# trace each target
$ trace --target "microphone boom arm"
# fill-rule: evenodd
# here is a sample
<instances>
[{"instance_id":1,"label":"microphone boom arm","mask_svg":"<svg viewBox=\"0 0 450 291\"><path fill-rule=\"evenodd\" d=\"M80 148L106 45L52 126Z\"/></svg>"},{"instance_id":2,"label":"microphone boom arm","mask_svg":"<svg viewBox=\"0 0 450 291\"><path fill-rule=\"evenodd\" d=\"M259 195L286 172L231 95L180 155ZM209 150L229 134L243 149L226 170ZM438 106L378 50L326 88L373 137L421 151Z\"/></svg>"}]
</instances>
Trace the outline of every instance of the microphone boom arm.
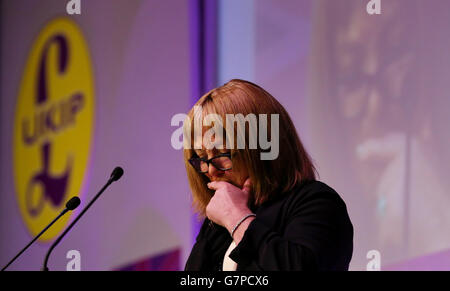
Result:
<instances>
[{"instance_id":1,"label":"microphone boom arm","mask_svg":"<svg viewBox=\"0 0 450 291\"><path fill-rule=\"evenodd\" d=\"M50 255L53 250L68 232L83 215L100 196L106 189L106 188L114 182L120 179L123 174L123 169L119 167L116 167L112 173L108 181L103 187L96 195L87 205L73 221L65 230L54 242L47 252L45 258L44 263L42 269L42 271L49 271L48 267L47 266L49 258Z\"/></svg>"}]
</instances>

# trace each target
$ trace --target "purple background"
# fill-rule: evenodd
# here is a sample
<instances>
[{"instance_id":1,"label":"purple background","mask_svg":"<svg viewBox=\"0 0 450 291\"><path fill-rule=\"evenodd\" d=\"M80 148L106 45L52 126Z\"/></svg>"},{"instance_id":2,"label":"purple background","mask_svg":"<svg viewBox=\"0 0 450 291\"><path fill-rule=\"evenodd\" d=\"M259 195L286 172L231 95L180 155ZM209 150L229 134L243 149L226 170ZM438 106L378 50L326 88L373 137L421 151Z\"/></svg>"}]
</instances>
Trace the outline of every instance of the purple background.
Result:
<instances>
[{"instance_id":1,"label":"purple background","mask_svg":"<svg viewBox=\"0 0 450 291\"><path fill-rule=\"evenodd\" d=\"M198 224L191 208L191 201L181 151L171 148L170 137L176 128L169 125L172 115L186 113L198 97L208 90L233 78L241 78L256 82L277 98L287 109L306 148L313 158L322 180L337 190L345 200L355 229L355 250L351 265L351 270L365 270L368 263L367 252L374 249L380 251L382 270L449 270L450 228L450 201L448 176L450 161L450 100L449 96L450 64L450 2L443 0L382 0L382 15L367 15L365 0L328 1L324 0L168 0L82 0L82 15L69 16L80 26L88 43L94 72L96 107L92 157L83 204L95 194L117 164L125 169L125 176L108 190L56 249L51 258L51 270L65 270L67 250L80 250L83 270L142 269L170 269L169 263L182 270L198 230ZM66 16L64 0L3 0L1 4L1 37L0 264L4 264L31 239L19 213L14 190L11 152L15 104L26 60L33 41L47 22L57 16ZM11 266L10 270L38 270L49 244L37 243Z\"/></svg>"}]
</instances>

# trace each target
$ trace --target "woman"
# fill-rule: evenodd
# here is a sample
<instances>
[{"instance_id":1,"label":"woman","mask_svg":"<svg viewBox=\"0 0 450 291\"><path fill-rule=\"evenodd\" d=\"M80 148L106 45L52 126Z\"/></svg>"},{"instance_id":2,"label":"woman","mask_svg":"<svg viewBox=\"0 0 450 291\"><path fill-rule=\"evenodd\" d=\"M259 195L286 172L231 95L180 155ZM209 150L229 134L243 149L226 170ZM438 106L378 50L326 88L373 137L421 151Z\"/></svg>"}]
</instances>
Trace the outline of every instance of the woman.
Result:
<instances>
[{"instance_id":1,"label":"woman","mask_svg":"<svg viewBox=\"0 0 450 291\"><path fill-rule=\"evenodd\" d=\"M348 270L353 250L353 228L343 201L333 189L315 179L315 170L310 158L304 149L288 114L278 101L262 88L250 82L235 79L205 94L189 113L184 126L184 138L189 140L189 145L194 144L199 131L203 136L202 144L191 149L185 146L184 155L188 178L193 197L194 206L201 216L205 218L184 270ZM279 119L279 128L274 128L274 123L268 121L268 136L279 138L279 151L276 159L262 159L261 154L269 149L260 146L256 148L249 147L249 142L258 132L248 123L243 132L236 129L237 123L231 127L223 122L229 114L247 116L265 114ZM194 120L208 116L216 117L214 125L219 124L226 129L224 139L211 139L215 147L205 143L206 126L201 131L195 130ZM236 141L244 136L245 148L236 147ZM261 129L261 123L256 126Z\"/></svg>"}]
</instances>

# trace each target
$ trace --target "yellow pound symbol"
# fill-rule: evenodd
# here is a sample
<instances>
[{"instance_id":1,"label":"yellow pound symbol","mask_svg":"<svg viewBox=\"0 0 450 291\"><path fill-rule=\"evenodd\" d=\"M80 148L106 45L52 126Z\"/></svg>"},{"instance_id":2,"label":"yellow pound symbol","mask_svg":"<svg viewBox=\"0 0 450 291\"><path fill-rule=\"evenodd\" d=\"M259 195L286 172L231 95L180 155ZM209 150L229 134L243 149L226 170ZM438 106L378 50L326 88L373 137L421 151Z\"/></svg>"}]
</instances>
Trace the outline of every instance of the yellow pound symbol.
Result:
<instances>
[{"instance_id":1,"label":"yellow pound symbol","mask_svg":"<svg viewBox=\"0 0 450 291\"><path fill-rule=\"evenodd\" d=\"M35 235L65 207L65 203L72 195L81 195L84 186L91 148L94 119L94 91L92 70L88 48L81 32L75 23L68 18L57 18L46 25L37 38L30 52L22 80L17 102L14 127L14 142L13 140L15 185L20 211L31 235ZM66 226L70 216L66 216L59 221L39 239L43 241L51 240Z\"/></svg>"}]
</instances>

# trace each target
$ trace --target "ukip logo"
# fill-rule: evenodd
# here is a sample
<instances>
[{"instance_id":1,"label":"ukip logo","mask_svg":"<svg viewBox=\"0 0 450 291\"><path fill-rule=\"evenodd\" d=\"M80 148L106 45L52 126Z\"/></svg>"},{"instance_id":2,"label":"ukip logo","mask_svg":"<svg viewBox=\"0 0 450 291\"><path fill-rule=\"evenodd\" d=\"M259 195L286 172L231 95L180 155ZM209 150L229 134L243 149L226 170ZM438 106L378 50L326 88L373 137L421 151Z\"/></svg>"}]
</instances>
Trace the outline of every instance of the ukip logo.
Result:
<instances>
[{"instance_id":1,"label":"ukip logo","mask_svg":"<svg viewBox=\"0 0 450 291\"><path fill-rule=\"evenodd\" d=\"M64 208L65 203L72 195L81 195L86 182L86 175L89 159L93 127L94 103L94 94L91 64L87 45L80 30L74 22L67 18L57 18L46 25L37 38L31 50L25 69L17 101L14 128L14 175L17 198L22 217L31 234L35 235ZM59 221L39 239L43 241L52 240L64 227L71 216L66 216Z\"/></svg>"}]
</instances>

